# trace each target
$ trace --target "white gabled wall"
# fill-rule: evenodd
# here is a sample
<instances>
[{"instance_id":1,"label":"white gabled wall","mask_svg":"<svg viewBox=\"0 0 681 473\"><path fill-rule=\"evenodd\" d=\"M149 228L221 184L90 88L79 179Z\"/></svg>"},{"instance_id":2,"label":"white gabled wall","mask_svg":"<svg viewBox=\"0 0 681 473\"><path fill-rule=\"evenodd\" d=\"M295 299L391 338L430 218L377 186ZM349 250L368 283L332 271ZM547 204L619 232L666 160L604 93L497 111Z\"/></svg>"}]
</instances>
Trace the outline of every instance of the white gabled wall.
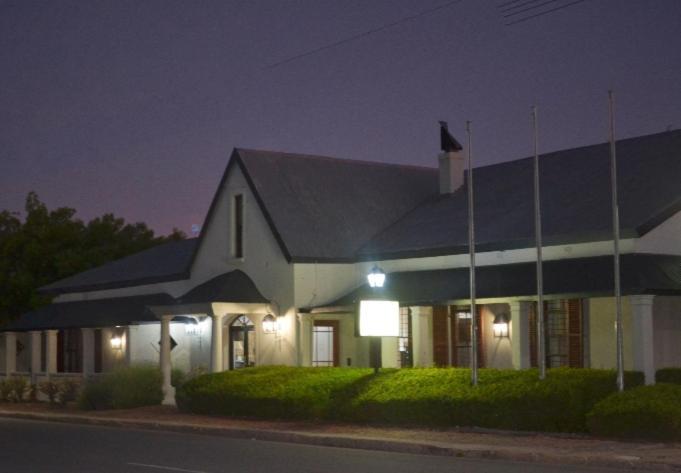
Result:
<instances>
[{"instance_id":1,"label":"white gabled wall","mask_svg":"<svg viewBox=\"0 0 681 473\"><path fill-rule=\"evenodd\" d=\"M649 253L666 254L681 255L681 211L675 214L670 218L640 238L636 240L634 251L640 253Z\"/></svg>"}]
</instances>

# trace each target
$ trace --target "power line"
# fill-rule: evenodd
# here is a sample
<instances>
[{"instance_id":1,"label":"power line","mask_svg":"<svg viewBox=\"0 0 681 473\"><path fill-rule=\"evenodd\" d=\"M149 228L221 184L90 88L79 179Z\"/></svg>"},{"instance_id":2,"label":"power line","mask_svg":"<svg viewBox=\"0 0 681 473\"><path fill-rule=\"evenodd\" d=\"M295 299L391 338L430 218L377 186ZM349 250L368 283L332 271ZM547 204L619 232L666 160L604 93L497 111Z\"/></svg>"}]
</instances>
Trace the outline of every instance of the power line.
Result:
<instances>
[{"instance_id":1,"label":"power line","mask_svg":"<svg viewBox=\"0 0 681 473\"><path fill-rule=\"evenodd\" d=\"M523 0L511 0L504 3L497 5L498 8L502 8L508 5L510 5L519 2Z\"/></svg>"},{"instance_id":2,"label":"power line","mask_svg":"<svg viewBox=\"0 0 681 473\"><path fill-rule=\"evenodd\" d=\"M570 3L548 10L532 15L527 16L511 22L504 25L509 26L519 23L551 13L556 11L561 10L580 3L584 2L586 0L577 0Z\"/></svg>"},{"instance_id":3,"label":"power line","mask_svg":"<svg viewBox=\"0 0 681 473\"><path fill-rule=\"evenodd\" d=\"M535 3L542 0L527 0L523 2L504 8L500 7L502 12L505 12L513 10L529 4Z\"/></svg>"},{"instance_id":4,"label":"power line","mask_svg":"<svg viewBox=\"0 0 681 473\"><path fill-rule=\"evenodd\" d=\"M557 2L563 0L549 0L537 5L533 6L507 14L502 17L506 18L520 14L535 9L540 8L546 5Z\"/></svg>"},{"instance_id":5,"label":"power line","mask_svg":"<svg viewBox=\"0 0 681 473\"><path fill-rule=\"evenodd\" d=\"M463 0L453 0L445 3L409 16L404 17L392 22L334 42L288 57L271 64L264 66L265 69L271 69L317 53L329 49L357 40L385 30L406 22L414 20L421 17L435 12L451 6Z\"/></svg>"}]
</instances>

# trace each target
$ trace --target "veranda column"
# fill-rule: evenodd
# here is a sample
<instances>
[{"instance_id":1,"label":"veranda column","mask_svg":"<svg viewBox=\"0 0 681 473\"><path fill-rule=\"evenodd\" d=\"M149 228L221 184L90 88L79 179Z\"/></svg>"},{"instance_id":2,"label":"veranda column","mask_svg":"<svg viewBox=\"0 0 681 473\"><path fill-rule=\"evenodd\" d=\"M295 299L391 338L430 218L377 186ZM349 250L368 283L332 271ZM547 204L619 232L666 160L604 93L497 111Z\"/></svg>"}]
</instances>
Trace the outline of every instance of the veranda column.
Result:
<instances>
[{"instance_id":1,"label":"veranda column","mask_svg":"<svg viewBox=\"0 0 681 473\"><path fill-rule=\"evenodd\" d=\"M174 317L171 315L165 315L161 317L161 341L160 362L160 366L162 373L163 382L162 387L164 398L162 403L165 405L175 405L175 390L171 383L171 373L172 369L171 360L170 320Z\"/></svg>"},{"instance_id":2,"label":"veranda column","mask_svg":"<svg viewBox=\"0 0 681 473\"><path fill-rule=\"evenodd\" d=\"M300 319L300 329L301 333L299 350L301 354L300 357L302 366L312 366L312 318L310 314L301 314Z\"/></svg>"},{"instance_id":3,"label":"veranda column","mask_svg":"<svg viewBox=\"0 0 681 473\"><path fill-rule=\"evenodd\" d=\"M16 333L12 332L5 332L5 374L8 378L12 372L16 372Z\"/></svg>"},{"instance_id":4,"label":"veranda column","mask_svg":"<svg viewBox=\"0 0 681 473\"><path fill-rule=\"evenodd\" d=\"M95 358L94 351L94 329L90 328L81 328L82 336L82 372L84 377L90 376L95 372L94 365Z\"/></svg>"},{"instance_id":5,"label":"veranda column","mask_svg":"<svg viewBox=\"0 0 681 473\"><path fill-rule=\"evenodd\" d=\"M219 372L223 371L223 359L222 352L223 342L222 338L223 320L224 314L211 314L212 321L211 342L211 372Z\"/></svg>"},{"instance_id":6,"label":"veranda column","mask_svg":"<svg viewBox=\"0 0 681 473\"><path fill-rule=\"evenodd\" d=\"M632 325L631 329L634 369L645 373L645 384L654 384L655 380L654 349L653 314L653 307L654 295L635 295L629 297L632 314Z\"/></svg>"},{"instance_id":7,"label":"veranda column","mask_svg":"<svg viewBox=\"0 0 681 473\"><path fill-rule=\"evenodd\" d=\"M58 368L57 363L57 352L58 348L57 346L58 334L58 330L46 330L46 371L48 374L52 373L56 373Z\"/></svg>"},{"instance_id":8,"label":"veranda column","mask_svg":"<svg viewBox=\"0 0 681 473\"><path fill-rule=\"evenodd\" d=\"M35 383L35 377L41 370L41 331L30 331L30 351L31 349L30 368L31 374L34 379L33 380Z\"/></svg>"},{"instance_id":9,"label":"veranda column","mask_svg":"<svg viewBox=\"0 0 681 473\"><path fill-rule=\"evenodd\" d=\"M509 306L510 313L512 362L514 369L526 369L530 368L530 359L529 346L530 348L529 311L531 302L523 301L510 301Z\"/></svg>"}]
</instances>

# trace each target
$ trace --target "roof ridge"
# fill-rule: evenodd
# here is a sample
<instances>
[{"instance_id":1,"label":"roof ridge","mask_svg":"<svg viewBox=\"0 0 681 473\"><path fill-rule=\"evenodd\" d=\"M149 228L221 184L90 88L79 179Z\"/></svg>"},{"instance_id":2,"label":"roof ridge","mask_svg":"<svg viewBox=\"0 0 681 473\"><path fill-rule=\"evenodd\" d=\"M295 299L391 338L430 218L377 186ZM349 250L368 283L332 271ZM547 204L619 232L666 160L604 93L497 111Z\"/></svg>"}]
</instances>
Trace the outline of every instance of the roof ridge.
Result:
<instances>
[{"instance_id":1,"label":"roof ridge","mask_svg":"<svg viewBox=\"0 0 681 473\"><path fill-rule=\"evenodd\" d=\"M330 156L291 152L249 148L243 148L235 147L235 151L239 152L264 153L278 155L285 155L305 159L340 161L355 164L378 166L406 168L412 169L432 171L437 171L437 167L412 164L394 163L349 158L345 158Z\"/></svg>"}]
</instances>

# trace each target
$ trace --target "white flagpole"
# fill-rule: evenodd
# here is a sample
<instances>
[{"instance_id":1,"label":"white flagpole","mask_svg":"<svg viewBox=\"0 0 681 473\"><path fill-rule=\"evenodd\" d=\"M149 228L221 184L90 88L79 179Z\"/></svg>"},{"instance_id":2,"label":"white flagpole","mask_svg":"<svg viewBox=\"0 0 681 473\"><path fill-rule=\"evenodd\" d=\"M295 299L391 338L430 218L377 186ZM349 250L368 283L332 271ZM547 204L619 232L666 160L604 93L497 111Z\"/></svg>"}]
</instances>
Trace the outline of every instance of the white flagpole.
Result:
<instances>
[{"instance_id":1,"label":"white flagpole","mask_svg":"<svg viewBox=\"0 0 681 473\"><path fill-rule=\"evenodd\" d=\"M545 335L544 324L543 271L542 238L541 213L540 202L540 191L538 141L538 114L537 107L533 105L532 110L533 129L534 165L534 205L535 235L537 259L536 264L537 293L538 297L536 314L537 318L536 322L537 328L537 359L539 371L539 378L543 380L546 376Z\"/></svg>"},{"instance_id":2,"label":"white flagpole","mask_svg":"<svg viewBox=\"0 0 681 473\"><path fill-rule=\"evenodd\" d=\"M611 89L608 93L609 99L609 130L610 152L611 176L611 187L612 191L611 195L613 230L614 268L614 288L616 303L616 328L617 386L619 391L624 391L624 371L623 348L622 310L621 299L620 264L620 255L619 242L620 238L619 225L619 217L617 183L617 167L615 137L614 124L614 94Z\"/></svg>"},{"instance_id":3,"label":"white flagpole","mask_svg":"<svg viewBox=\"0 0 681 473\"><path fill-rule=\"evenodd\" d=\"M475 295L476 294L475 283L475 240L474 225L473 184L472 147L470 121L466 121L468 165L468 180L467 185L468 189L468 214L470 271L470 300L471 322L471 385L478 385L478 360L477 356L478 338Z\"/></svg>"}]
</instances>

